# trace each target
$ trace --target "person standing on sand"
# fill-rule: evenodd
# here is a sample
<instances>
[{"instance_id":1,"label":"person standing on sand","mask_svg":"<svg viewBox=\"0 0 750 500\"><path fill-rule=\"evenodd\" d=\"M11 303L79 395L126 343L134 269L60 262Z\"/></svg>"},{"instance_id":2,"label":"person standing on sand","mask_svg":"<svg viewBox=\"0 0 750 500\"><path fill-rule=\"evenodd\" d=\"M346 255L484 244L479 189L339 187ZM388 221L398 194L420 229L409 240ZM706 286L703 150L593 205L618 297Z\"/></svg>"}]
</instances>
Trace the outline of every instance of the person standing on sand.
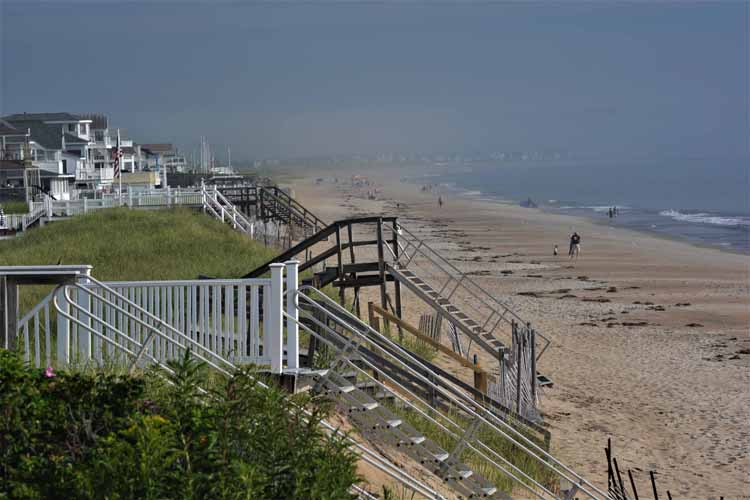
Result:
<instances>
[{"instance_id":1,"label":"person standing on sand","mask_svg":"<svg viewBox=\"0 0 750 500\"><path fill-rule=\"evenodd\" d=\"M555 244L553 250L553 256L557 257L559 252L558 251L558 246L559 245Z\"/></svg>"},{"instance_id":2,"label":"person standing on sand","mask_svg":"<svg viewBox=\"0 0 750 500\"><path fill-rule=\"evenodd\" d=\"M571 236L570 240L569 257L572 259L575 255L576 259L580 251L580 244L581 238L576 231Z\"/></svg>"},{"instance_id":3,"label":"person standing on sand","mask_svg":"<svg viewBox=\"0 0 750 500\"><path fill-rule=\"evenodd\" d=\"M439 207L442 207L443 205L443 201L442 196L439 196L438 199L438 203Z\"/></svg>"}]
</instances>

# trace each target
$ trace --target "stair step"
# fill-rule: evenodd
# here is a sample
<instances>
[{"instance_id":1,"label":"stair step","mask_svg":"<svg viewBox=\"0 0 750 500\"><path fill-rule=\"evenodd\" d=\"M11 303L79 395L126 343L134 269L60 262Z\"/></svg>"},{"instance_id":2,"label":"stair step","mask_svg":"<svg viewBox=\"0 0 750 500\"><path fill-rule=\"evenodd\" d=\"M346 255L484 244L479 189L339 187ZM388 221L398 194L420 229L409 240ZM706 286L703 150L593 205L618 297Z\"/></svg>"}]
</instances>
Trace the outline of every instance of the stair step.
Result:
<instances>
[{"instance_id":1,"label":"stair step","mask_svg":"<svg viewBox=\"0 0 750 500\"><path fill-rule=\"evenodd\" d=\"M426 439L424 436L415 436L410 438L412 444L419 444L423 443Z\"/></svg>"},{"instance_id":2,"label":"stair step","mask_svg":"<svg viewBox=\"0 0 750 500\"><path fill-rule=\"evenodd\" d=\"M484 496L491 496L495 494L498 491L496 487L482 487L481 490Z\"/></svg>"},{"instance_id":3,"label":"stair step","mask_svg":"<svg viewBox=\"0 0 750 500\"><path fill-rule=\"evenodd\" d=\"M363 403L356 406L353 406L349 408L350 413L351 412L356 411L370 411L375 409L379 407L379 403L375 402L371 402L367 403Z\"/></svg>"},{"instance_id":4,"label":"stair step","mask_svg":"<svg viewBox=\"0 0 750 500\"><path fill-rule=\"evenodd\" d=\"M472 470L468 469L464 470L461 470L457 471L457 475L462 479L467 479L470 477L474 474Z\"/></svg>"},{"instance_id":5,"label":"stair step","mask_svg":"<svg viewBox=\"0 0 750 500\"><path fill-rule=\"evenodd\" d=\"M439 453L433 454L434 459L438 462L442 462L449 458L450 454L446 452L442 452L444 453Z\"/></svg>"}]
</instances>

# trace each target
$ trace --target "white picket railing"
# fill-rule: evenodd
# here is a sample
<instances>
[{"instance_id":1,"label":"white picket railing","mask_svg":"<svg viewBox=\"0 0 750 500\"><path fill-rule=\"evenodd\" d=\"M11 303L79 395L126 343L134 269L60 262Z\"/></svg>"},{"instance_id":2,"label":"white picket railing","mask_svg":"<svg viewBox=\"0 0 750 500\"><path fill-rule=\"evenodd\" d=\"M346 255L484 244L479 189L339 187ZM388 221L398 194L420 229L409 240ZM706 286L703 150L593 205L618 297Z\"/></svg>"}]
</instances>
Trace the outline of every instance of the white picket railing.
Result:
<instances>
[{"instance_id":1,"label":"white picket railing","mask_svg":"<svg viewBox=\"0 0 750 500\"><path fill-rule=\"evenodd\" d=\"M125 206L133 208L144 207L154 208L180 206L199 207L203 205L203 197L201 189L179 189L173 190L169 188L158 191L131 191L121 194L104 194L97 198L86 198L75 200L51 200L48 204L48 217L59 216L73 216L87 213L94 210Z\"/></svg>"},{"instance_id":2,"label":"white picket railing","mask_svg":"<svg viewBox=\"0 0 750 500\"><path fill-rule=\"evenodd\" d=\"M118 282L103 283L83 276L78 283L58 287L27 313L17 323L17 336L27 362L37 367L58 366L115 360L144 346L150 360L160 363L181 356L187 347L201 350L203 354L238 364L251 364L270 367L272 372L281 373L283 368L298 369L298 335L296 325L290 327L285 338L288 356L284 356L284 326L282 322L284 285L283 270L287 269L286 289L296 291L298 262L273 265L269 279L236 279ZM116 347L125 346L127 351Z\"/></svg>"},{"instance_id":3,"label":"white picket railing","mask_svg":"<svg viewBox=\"0 0 750 500\"><path fill-rule=\"evenodd\" d=\"M44 202L32 202L30 205L30 212L23 214L4 214L5 223L3 227L17 231L23 231L46 214L46 206Z\"/></svg>"}]
</instances>

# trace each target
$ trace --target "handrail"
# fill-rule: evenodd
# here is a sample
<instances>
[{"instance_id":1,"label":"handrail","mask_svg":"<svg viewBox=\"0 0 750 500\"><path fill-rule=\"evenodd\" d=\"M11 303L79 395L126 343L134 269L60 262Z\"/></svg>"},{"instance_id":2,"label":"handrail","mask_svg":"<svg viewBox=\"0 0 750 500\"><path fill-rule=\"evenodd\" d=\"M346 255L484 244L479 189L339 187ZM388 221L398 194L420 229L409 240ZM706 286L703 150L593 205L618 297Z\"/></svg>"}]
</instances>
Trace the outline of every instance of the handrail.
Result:
<instances>
[{"instance_id":1,"label":"handrail","mask_svg":"<svg viewBox=\"0 0 750 500\"><path fill-rule=\"evenodd\" d=\"M43 309L45 305L49 304L50 301L55 292L54 290L48 294L48 295L41 299L39 303L36 305L20 319L19 319L17 323L19 328L31 319L39 312Z\"/></svg>"},{"instance_id":2,"label":"handrail","mask_svg":"<svg viewBox=\"0 0 750 500\"><path fill-rule=\"evenodd\" d=\"M580 492L584 493L592 499L599 498L587 488L590 488L604 499L609 498L607 494L574 471L496 415L464 395L451 396L447 394L447 398L459 408L493 428L503 437L523 450L540 464L578 487ZM341 324L351 332L386 346L389 350L397 352L402 357L408 360L410 364L428 372L429 368L424 366L407 351L363 322L340 305L318 290L309 286L301 286L296 292L301 300L315 307L321 308L323 303L337 312L341 316L336 316ZM437 390L442 390L417 371L413 374ZM576 479L574 480L550 464L555 464ZM315 294L318 298L314 301L308 295ZM356 324L358 328L352 326L350 322ZM342 317L349 321L343 321Z\"/></svg>"},{"instance_id":3,"label":"handrail","mask_svg":"<svg viewBox=\"0 0 750 500\"><path fill-rule=\"evenodd\" d=\"M110 300L105 299L102 295L93 294L90 289L79 284L75 283L71 285L62 285L66 300L70 306L94 320L106 326L106 322L91 312L80 306L68 296L67 292L69 287L75 287L82 290L90 296L114 308L124 315L163 339L176 343L172 339L158 328L139 318ZM212 352L204 346L190 338L124 296L108 287L102 286L118 299L127 303L159 324L187 341L193 347L197 347L201 350L209 353L211 357L216 358L233 367L234 365L217 354ZM201 354L195 352L196 356L214 368L227 374L226 370L217 365ZM133 339L111 325L108 328L129 340ZM70 319L70 315L60 310L56 303L56 298L52 298L58 313ZM145 349L147 345L136 340L131 341ZM76 319L73 319L80 327L82 323ZM190 347L178 344L178 346L185 349ZM97 281L88 276L88 280ZM152 339L150 334L146 341ZM136 366L134 362L131 370ZM101 282L98 282L101 287Z\"/></svg>"},{"instance_id":4,"label":"handrail","mask_svg":"<svg viewBox=\"0 0 750 500\"><path fill-rule=\"evenodd\" d=\"M380 380L367 372L348 358L343 359L353 368L364 375L381 388L392 394L404 404L412 409L444 431L452 438L462 440L462 435L449 429L427 411L418 407L413 401L419 401L434 410L422 397L407 388L387 372L381 370L374 364L365 358L359 358L362 362L383 376L398 389L406 395L406 397L388 387ZM466 443L466 445L510 478L517 482L531 493L541 499L545 498L536 492L504 467L496 462L481 451L475 448L472 443ZM510 467L516 473L546 493L554 497L553 493L509 461L487 446L483 445L489 452ZM299 322L299 326L322 342L335 348L337 347L334 343L319 335L305 324ZM314 317L305 316L330 334L337 335L337 333ZM466 431L461 426L438 410L441 416L460 431ZM432 384L433 389L443 394L442 387ZM343 353L347 349L338 349Z\"/></svg>"},{"instance_id":5,"label":"handrail","mask_svg":"<svg viewBox=\"0 0 750 500\"><path fill-rule=\"evenodd\" d=\"M461 281L466 281L470 285L476 288L481 294L473 291L467 286L463 286L473 297L479 300L486 307L493 309L493 303L502 308L503 312L509 314L520 323L525 325L529 323L523 319L511 308L509 304L499 300L480 285L467 274L460 270L458 267L428 245L425 241L419 238L402 225L399 224L397 230L385 224L384 226L393 233L401 230L400 236L407 235L412 241L406 241L414 247L413 252L417 252L422 255L440 269L444 271L450 278L457 281L457 286L459 286ZM546 344L537 356L537 360L541 356L551 343L550 339L540 332L536 332L537 335L545 340ZM503 314L499 318L510 324L510 319ZM450 268L458 277L452 276L443 266ZM400 265L400 259L394 255L394 263ZM429 255L424 249L429 250L433 256ZM486 299L488 299L492 302L488 303ZM406 246L400 249L403 251ZM409 260L413 260L413 255Z\"/></svg>"},{"instance_id":6,"label":"handrail","mask_svg":"<svg viewBox=\"0 0 750 500\"><path fill-rule=\"evenodd\" d=\"M78 288L93 297L115 307L131 321L137 322L141 326L148 328L156 335L183 348L175 339L163 333L160 329L103 297L91 292L87 286L76 283L72 285L59 285L51 295L53 304L58 313L81 328L137 359L142 354L146 356L162 369L168 372L173 372L167 365L149 354L145 348L151 336L143 343L122 332L97 316L94 312L82 308L71 299L68 293L72 287ZM413 491L433 500L447 500L443 496L422 482L406 473L347 434L340 434L358 450L362 459ZM59 288L63 290L63 294L68 304L100 324L118 334L127 341L140 347L139 352L135 352L113 340L75 317L61 308L57 301ZM146 316L153 319L189 342L194 343L191 339L131 301L126 297L94 278L89 277L85 278L111 293L117 300L132 306ZM213 368L228 376L238 367L231 362L218 355L212 355L227 365L228 369L222 368L199 354L192 353ZM321 420L322 427L330 434L341 433L338 429L325 420ZM294 404L307 418L311 415L310 410ZM256 378L256 381L261 388L268 389L268 385Z\"/></svg>"}]
</instances>

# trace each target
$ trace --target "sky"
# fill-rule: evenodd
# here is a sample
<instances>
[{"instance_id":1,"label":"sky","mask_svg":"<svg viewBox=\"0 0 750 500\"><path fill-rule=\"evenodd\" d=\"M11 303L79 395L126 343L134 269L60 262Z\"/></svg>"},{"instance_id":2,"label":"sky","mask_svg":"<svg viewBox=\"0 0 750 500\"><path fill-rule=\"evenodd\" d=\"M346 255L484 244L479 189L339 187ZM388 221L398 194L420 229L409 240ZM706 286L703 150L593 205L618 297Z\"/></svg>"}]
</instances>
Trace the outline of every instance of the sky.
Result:
<instances>
[{"instance_id":1,"label":"sky","mask_svg":"<svg viewBox=\"0 0 750 500\"><path fill-rule=\"evenodd\" d=\"M204 134L220 150L231 144L233 158L289 157L380 152L480 152L544 149L607 154L740 155L748 152L748 2L526 2L288 2L258 3L154 1L150 2L0 0L0 113L60 111L105 113L138 142L173 142L189 152Z\"/></svg>"}]
</instances>

